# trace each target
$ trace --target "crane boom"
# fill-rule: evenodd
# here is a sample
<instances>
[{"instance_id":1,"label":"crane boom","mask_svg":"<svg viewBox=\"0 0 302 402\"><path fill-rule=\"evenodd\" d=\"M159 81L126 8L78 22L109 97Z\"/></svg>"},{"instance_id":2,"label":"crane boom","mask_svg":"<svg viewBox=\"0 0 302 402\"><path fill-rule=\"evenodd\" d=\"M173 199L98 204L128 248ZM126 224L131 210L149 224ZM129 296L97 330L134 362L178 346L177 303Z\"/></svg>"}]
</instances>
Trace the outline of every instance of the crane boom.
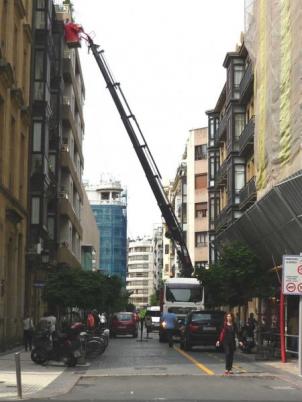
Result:
<instances>
[{"instance_id":1,"label":"crane boom","mask_svg":"<svg viewBox=\"0 0 302 402\"><path fill-rule=\"evenodd\" d=\"M183 236L183 232L165 192L161 182L161 176L150 150L134 114L132 112L119 83L115 81L106 61L104 55L104 51L97 45L93 41L90 36L86 34L90 49L104 78L108 89L117 108L125 128L129 136L146 176L168 228L168 236L173 240L181 266L181 275L184 277L190 277L193 272L193 266Z\"/></svg>"}]
</instances>

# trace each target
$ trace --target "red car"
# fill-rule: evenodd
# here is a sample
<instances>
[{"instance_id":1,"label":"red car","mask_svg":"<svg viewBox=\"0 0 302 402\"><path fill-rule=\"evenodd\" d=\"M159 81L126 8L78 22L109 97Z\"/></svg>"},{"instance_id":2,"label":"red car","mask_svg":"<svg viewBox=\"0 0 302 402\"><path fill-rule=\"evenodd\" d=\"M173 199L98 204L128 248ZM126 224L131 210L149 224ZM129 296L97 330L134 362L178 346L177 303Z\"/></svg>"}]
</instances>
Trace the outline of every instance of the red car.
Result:
<instances>
[{"instance_id":1,"label":"red car","mask_svg":"<svg viewBox=\"0 0 302 402\"><path fill-rule=\"evenodd\" d=\"M110 329L110 333L113 338L117 335L132 335L135 339L138 335L138 330L137 321L134 313L129 312L118 312L120 313L115 313L112 318Z\"/></svg>"}]
</instances>

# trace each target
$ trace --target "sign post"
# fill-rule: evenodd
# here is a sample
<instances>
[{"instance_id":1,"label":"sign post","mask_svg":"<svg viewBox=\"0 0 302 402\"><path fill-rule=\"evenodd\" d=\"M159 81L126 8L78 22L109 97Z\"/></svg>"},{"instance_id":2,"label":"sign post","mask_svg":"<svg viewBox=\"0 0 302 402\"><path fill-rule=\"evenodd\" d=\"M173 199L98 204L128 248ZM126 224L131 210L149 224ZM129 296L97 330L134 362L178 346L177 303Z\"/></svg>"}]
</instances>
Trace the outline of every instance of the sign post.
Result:
<instances>
[{"instance_id":1,"label":"sign post","mask_svg":"<svg viewBox=\"0 0 302 402\"><path fill-rule=\"evenodd\" d=\"M302 254L298 255L287 255L283 256L283 265L282 286L282 290L284 295L300 295L299 302L299 339L298 337L299 343L298 351L299 355L299 375L302 376Z\"/></svg>"},{"instance_id":2,"label":"sign post","mask_svg":"<svg viewBox=\"0 0 302 402\"><path fill-rule=\"evenodd\" d=\"M302 296L300 296L299 301L299 339L298 337L299 343L298 347L299 359L299 375L302 376Z\"/></svg>"}]
</instances>

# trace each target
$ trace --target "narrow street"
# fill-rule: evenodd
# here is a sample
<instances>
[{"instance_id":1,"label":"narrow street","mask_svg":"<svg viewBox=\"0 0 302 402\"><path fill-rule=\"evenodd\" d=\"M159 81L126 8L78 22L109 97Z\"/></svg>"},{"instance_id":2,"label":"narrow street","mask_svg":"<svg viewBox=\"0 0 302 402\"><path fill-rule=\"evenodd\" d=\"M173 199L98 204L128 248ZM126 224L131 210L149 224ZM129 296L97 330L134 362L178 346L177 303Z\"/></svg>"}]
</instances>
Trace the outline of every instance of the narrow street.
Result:
<instances>
[{"instance_id":1,"label":"narrow street","mask_svg":"<svg viewBox=\"0 0 302 402\"><path fill-rule=\"evenodd\" d=\"M54 396L54 392L49 394L52 400L85 401L89 400L104 401L154 401L158 400L169 401L295 401L301 401L302 380L297 376L277 369L264 362L256 362L253 355L246 356L239 352L235 355L234 376L224 376L224 355L210 349L196 348L188 353L180 350L177 342L172 349L166 344L159 343L157 333L151 333L151 339L141 341L127 337L120 337L110 340L109 346L103 355L86 366L80 366L73 369L67 369L61 376L76 376L77 378L71 390L63 395ZM55 390L57 380L62 384L62 378L59 377L49 388ZM47 400L42 398L37 400Z\"/></svg>"}]
</instances>

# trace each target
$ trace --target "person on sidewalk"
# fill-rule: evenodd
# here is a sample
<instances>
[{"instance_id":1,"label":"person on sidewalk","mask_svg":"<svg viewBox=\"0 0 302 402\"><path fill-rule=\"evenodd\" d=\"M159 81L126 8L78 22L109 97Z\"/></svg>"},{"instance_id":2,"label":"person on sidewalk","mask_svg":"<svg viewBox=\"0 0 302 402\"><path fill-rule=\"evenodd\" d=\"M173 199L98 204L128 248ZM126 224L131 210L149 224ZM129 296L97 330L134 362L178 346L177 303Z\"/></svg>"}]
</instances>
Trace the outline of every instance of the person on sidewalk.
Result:
<instances>
[{"instance_id":1,"label":"person on sidewalk","mask_svg":"<svg viewBox=\"0 0 302 402\"><path fill-rule=\"evenodd\" d=\"M236 325L233 313L229 312L225 314L223 327L220 333L219 340L215 343L218 348L222 343L225 354L225 375L233 374L232 368L233 364L234 351L236 350L236 336L238 340L241 347L243 344L239 336L238 329Z\"/></svg>"},{"instance_id":2,"label":"person on sidewalk","mask_svg":"<svg viewBox=\"0 0 302 402\"><path fill-rule=\"evenodd\" d=\"M168 340L169 346L171 349L173 346L173 337L175 330L177 326L177 318L176 316L172 311L170 307L168 310L168 312L163 313L162 318L162 322L165 322L166 325L165 326L167 333Z\"/></svg>"},{"instance_id":3,"label":"person on sidewalk","mask_svg":"<svg viewBox=\"0 0 302 402\"><path fill-rule=\"evenodd\" d=\"M33 321L29 313L27 312L26 311L24 315L23 326L23 335L25 351L31 351L32 349L32 341L34 328Z\"/></svg>"}]
</instances>

